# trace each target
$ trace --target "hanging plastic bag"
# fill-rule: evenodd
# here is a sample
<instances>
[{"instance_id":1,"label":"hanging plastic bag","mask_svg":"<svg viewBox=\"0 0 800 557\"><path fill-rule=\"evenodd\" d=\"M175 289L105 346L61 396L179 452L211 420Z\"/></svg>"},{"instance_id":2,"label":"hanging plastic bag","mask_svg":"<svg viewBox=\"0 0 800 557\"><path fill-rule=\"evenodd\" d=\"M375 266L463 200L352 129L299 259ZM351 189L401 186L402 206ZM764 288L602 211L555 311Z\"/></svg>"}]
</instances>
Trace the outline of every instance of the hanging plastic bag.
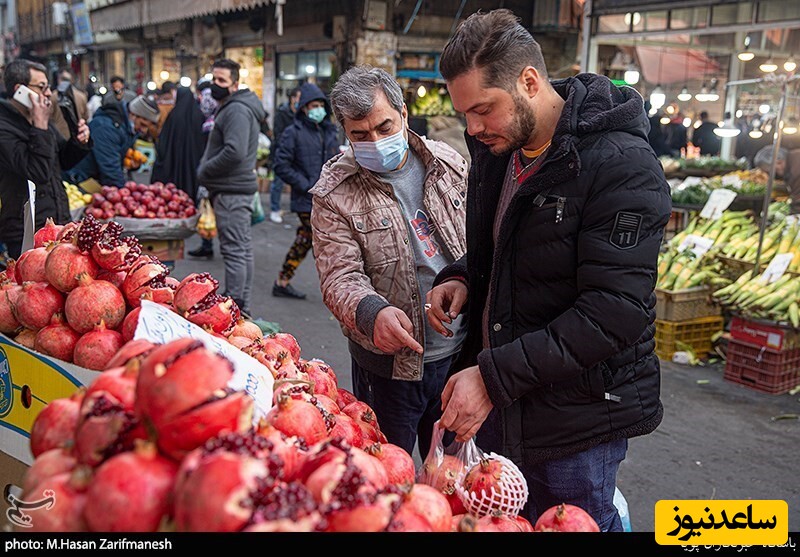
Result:
<instances>
[{"instance_id":1,"label":"hanging plastic bag","mask_svg":"<svg viewBox=\"0 0 800 557\"><path fill-rule=\"evenodd\" d=\"M213 239L217 234L217 230L215 214L210 200L207 197L200 200L199 217L196 230L201 237L205 239Z\"/></svg>"},{"instance_id":2,"label":"hanging plastic bag","mask_svg":"<svg viewBox=\"0 0 800 557\"><path fill-rule=\"evenodd\" d=\"M259 223L264 221L266 217L261 200L259 192L255 192L253 199L253 202L251 220L251 225L255 225Z\"/></svg>"}]
</instances>

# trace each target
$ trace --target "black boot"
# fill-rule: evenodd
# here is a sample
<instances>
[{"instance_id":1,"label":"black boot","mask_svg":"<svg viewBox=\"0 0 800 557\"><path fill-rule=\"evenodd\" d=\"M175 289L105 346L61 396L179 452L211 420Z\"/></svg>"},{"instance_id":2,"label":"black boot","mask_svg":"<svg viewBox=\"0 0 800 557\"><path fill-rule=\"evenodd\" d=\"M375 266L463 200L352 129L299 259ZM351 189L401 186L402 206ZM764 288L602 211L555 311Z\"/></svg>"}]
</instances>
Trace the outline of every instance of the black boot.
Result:
<instances>
[{"instance_id":1,"label":"black boot","mask_svg":"<svg viewBox=\"0 0 800 557\"><path fill-rule=\"evenodd\" d=\"M272 295L276 297L284 297L298 299L306 299L306 294L298 291L293 288L291 284L287 284L286 286L280 286L277 282L273 284Z\"/></svg>"}]
</instances>

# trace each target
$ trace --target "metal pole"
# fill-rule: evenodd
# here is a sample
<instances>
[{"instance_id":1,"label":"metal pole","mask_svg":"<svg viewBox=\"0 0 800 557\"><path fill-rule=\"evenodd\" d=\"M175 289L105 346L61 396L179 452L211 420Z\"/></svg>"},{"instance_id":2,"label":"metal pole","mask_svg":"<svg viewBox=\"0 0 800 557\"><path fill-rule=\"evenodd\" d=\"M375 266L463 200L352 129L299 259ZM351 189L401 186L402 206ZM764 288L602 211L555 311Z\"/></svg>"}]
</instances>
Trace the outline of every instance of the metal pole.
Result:
<instances>
[{"instance_id":1,"label":"metal pole","mask_svg":"<svg viewBox=\"0 0 800 557\"><path fill-rule=\"evenodd\" d=\"M580 71L582 73L590 72L590 46L592 39L591 26L592 28L592 16L591 18L593 0L585 0L584 7L583 21L582 38L583 43L582 48Z\"/></svg>"},{"instance_id":2,"label":"metal pole","mask_svg":"<svg viewBox=\"0 0 800 557\"><path fill-rule=\"evenodd\" d=\"M768 214L768 208L771 201L771 197L776 170L776 166L782 137L782 129L781 124L785 107L789 80L782 80L781 89L781 95L776 120L777 131L773 147L772 157L770 171L762 207L761 221L759 235L758 246L755 259L754 274L759 274L760 262L764 235L767 224Z\"/></svg>"}]
</instances>

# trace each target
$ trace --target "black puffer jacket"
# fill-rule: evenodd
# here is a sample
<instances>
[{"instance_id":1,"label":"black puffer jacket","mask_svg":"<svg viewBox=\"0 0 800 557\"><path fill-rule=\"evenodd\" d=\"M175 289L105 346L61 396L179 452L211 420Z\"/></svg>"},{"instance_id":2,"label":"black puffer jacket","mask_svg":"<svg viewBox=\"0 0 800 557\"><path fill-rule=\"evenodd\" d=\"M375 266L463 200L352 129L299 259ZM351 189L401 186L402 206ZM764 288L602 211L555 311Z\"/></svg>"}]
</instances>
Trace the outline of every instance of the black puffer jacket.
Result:
<instances>
[{"instance_id":1,"label":"black puffer jacket","mask_svg":"<svg viewBox=\"0 0 800 557\"><path fill-rule=\"evenodd\" d=\"M671 209L670 191L660 164L647 141L648 124L640 95L630 88L619 89L603 76L585 74L552 83L566 102L544 164L518 189L500 228L497 250L492 239L493 220L510 156L493 156L483 144L467 137L472 155L467 210L467 256L441 272L436 282L458 275L468 278L468 337L453 372L478 363L495 409L478 437L481 448L499 451L518 462L535 462L581 451L603 441L646 434L656 429L662 418L659 362L654 353L655 287L659 246ZM490 349L482 350L482 314L490 287L493 294L489 311Z\"/></svg>"}]
</instances>

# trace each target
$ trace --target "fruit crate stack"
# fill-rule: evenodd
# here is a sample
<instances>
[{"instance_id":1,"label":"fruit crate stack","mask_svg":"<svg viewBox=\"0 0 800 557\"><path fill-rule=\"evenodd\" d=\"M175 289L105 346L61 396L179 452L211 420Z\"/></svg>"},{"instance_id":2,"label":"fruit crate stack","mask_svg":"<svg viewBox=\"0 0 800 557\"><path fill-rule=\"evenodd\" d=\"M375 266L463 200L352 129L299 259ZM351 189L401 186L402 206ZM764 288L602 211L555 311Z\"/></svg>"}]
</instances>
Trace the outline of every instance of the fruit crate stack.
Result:
<instances>
[{"instance_id":1,"label":"fruit crate stack","mask_svg":"<svg viewBox=\"0 0 800 557\"><path fill-rule=\"evenodd\" d=\"M771 394L785 394L800 384L800 331L774 322L734 316L730 324L731 338L728 345L724 379L734 382L754 390Z\"/></svg>"}]
</instances>

